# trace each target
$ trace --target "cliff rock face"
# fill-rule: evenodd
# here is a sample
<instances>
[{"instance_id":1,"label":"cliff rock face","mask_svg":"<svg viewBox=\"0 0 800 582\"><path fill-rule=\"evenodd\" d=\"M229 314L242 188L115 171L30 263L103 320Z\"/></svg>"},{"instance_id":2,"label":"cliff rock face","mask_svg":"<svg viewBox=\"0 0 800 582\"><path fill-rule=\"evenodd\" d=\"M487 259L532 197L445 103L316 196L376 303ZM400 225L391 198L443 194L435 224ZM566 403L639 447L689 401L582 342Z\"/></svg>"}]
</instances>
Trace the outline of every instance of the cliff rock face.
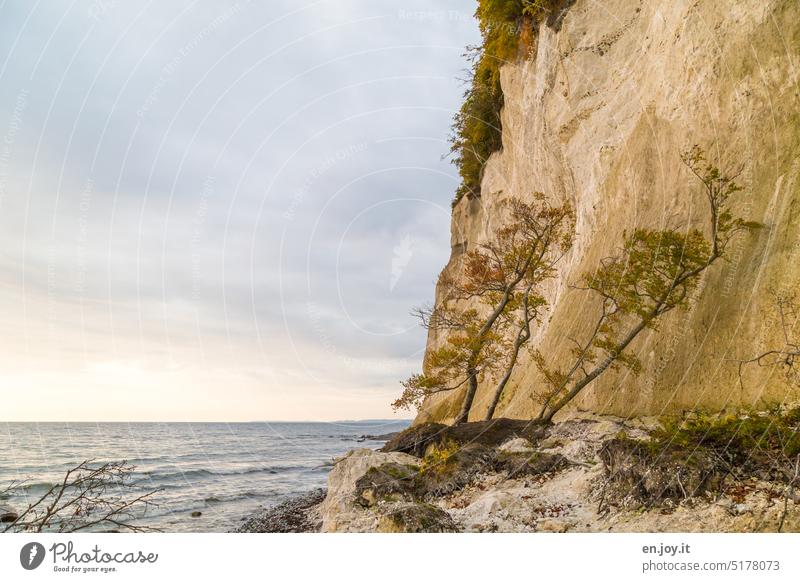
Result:
<instances>
[{"instance_id":1,"label":"cliff rock face","mask_svg":"<svg viewBox=\"0 0 800 582\"><path fill-rule=\"evenodd\" d=\"M575 408L621 416L652 415L699 406L712 409L797 398L775 370L751 366L740 383L735 361L783 344L773 292L784 293L800 287L800 5L794 0L606 0L601 3L576 0L556 24L541 23L529 59L503 67L503 150L492 155L485 169L480 198L462 198L454 209L452 221L452 256L445 270L457 275L462 255L497 229L499 202L510 196L528 198L538 190L555 200L568 199L577 208L576 242L548 293L552 309L531 343L553 362L569 362L570 338L584 338L597 310L590 296L569 286L622 243L623 233L636 227L701 226L708 208L696 182L680 161L680 152L697 143L706 150L710 160L724 170L741 171L734 211L744 219L764 223L763 230L736 238L728 262L710 269L689 310L670 313L657 332L647 331L632 346L644 365L640 376L608 371L575 401ZM496 415L525 418L538 411L537 396L543 390L538 372L527 356L517 368ZM463 393L448 393L429 398L416 421L446 421L454 417ZM470 419L483 418L494 383L484 381ZM428 347L439 345L443 338L431 332Z\"/></svg>"}]
</instances>

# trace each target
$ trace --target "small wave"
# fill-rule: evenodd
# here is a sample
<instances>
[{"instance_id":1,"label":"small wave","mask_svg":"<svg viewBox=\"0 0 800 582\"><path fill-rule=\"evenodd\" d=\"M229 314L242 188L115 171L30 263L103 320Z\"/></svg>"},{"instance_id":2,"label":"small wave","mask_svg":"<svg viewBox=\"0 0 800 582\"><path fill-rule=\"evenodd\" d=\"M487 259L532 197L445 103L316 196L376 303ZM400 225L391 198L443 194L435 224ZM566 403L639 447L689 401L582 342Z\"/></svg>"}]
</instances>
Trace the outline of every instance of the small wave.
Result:
<instances>
[{"instance_id":1,"label":"small wave","mask_svg":"<svg viewBox=\"0 0 800 582\"><path fill-rule=\"evenodd\" d=\"M258 499L274 497L276 493L268 493L252 491L243 492L227 495L213 495L206 497L203 501L207 504L213 504L230 502L245 499Z\"/></svg>"},{"instance_id":2,"label":"small wave","mask_svg":"<svg viewBox=\"0 0 800 582\"><path fill-rule=\"evenodd\" d=\"M46 481L39 482L25 482L21 483L13 489L20 491L32 491L37 489L42 490L46 490L54 487L57 483Z\"/></svg>"},{"instance_id":3,"label":"small wave","mask_svg":"<svg viewBox=\"0 0 800 582\"><path fill-rule=\"evenodd\" d=\"M264 473L269 474L275 474L293 471L314 470L318 468L299 465L282 466L252 467L243 469L225 470L200 469L198 468L181 471L168 472L162 473L158 471L146 471L138 474L144 478L139 481L146 481L147 479L166 480L199 478L208 477L223 477L247 475Z\"/></svg>"},{"instance_id":4,"label":"small wave","mask_svg":"<svg viewBox=\"0 0 800 582\"><path fill-rule=\"evenodd\" d=\"M201 510L206 508L244 501L250 501L250 505L264 503L268 500L281 497L281 493L270 491L259 491L247 490L238 492L208 494L204 497L186 495L170 498L148 513L148 517L170 514L181 514L193 510Z\"/></svg>"}]
</instances>

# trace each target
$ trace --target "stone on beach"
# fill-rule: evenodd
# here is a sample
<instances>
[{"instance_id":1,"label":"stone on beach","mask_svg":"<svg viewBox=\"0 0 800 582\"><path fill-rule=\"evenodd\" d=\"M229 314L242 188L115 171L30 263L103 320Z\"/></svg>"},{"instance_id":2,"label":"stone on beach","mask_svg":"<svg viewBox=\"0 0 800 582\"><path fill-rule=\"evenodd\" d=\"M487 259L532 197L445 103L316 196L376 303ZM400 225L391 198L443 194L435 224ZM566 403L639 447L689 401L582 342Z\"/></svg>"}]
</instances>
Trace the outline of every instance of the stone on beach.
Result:
<instances>
[{"instance_id":1,"label":"stone on beach","mask_svg":"<svg viewBox=\"0 0 800 582\"><path fill-rule=\"evenodd\" d=\"M7 506L0 506L0 523L12 523L18 519L18 513L11 508Z\"/></svg>"},{"instance_id":2,"label":"stone on beach","mask_svg":"<svg viewBox=\"0 0 800 582\"><path fill-rule=\"evenodd\" d=\"M377 525L377 514L363 508L357 500L356 482L372 468L376 468L387 463L395 463L406 466L418 466L419 459L404 453L383 453L367 449L355 449L337 461L328 478L328 493L321 507L322 532L345 531L374 531Z\"/></svg>"},{"instance_id":3,"label":"stone on beach","mask_svg":"<svg viewBox=\"0 0 800 582\"><path fill-rule=\"evenodd\" d=\"M319 506L325 497L326 491L322 489L317 489L312 491L292 498L249 518L245 518L245 522L234 531L238 533L296 533L319 532L321 525L319 514Z\"/></svg>"}]
</instances>

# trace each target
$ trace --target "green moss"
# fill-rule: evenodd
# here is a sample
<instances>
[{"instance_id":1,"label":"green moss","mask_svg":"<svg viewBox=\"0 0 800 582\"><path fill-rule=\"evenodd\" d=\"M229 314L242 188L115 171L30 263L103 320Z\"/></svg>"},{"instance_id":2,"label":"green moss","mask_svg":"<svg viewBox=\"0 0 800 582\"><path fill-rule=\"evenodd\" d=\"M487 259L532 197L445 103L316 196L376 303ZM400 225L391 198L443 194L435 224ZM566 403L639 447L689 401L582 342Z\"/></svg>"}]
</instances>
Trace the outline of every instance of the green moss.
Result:
<instances>
[{"instance_id":1,"label":"green moss","mask_svg":"<svg viewBox=\"0 0 800 582\"><path fill-rule=\"evenodd\" d=\"M453 441L445 441L442 445L431 448L423 459L419 473L415 479L415 493L419 499L431 499L448 495L462 488L471 482L479 473L492 471L494 458L492 449L481 445L475 444L460 445Z\"/></svg>"},{"instance_id":2,"label":"green moss","mask_svg":"<svg viewBox=\"0 0 800 582\"><path fill-rule=\"evenodd\" d=\"M414 479L418 472L417 467L412 465L404 465L392 462L383 464L378 467L372 467L361 477L355 483L356 502L365 507L373 507L381 501L396 502L409 500L414 498Z\"/></svg>"},{"instance_id":3,"label":"green moss","mask_svg":"<svg viewBox=\"0 0 800 582\"><path fill-rule=\"evenodd\" d=\"M503 92L500 83L500 70L503 64L516 61L525 47L524 39L532 36L535 23L561 2L558 0L479 0L475 15L478 20L483 44L470 50L472 61L472 77L461 108L455 117L451 139L451 149L454 164L458 166L461 182L456 192L456 202L466 194L479 195L483 168L490 155L502 147L502 128L500 114L504 104Z\"/></svg>"},{"instance_id":4,"label":"green moss","mask_svg":"<svg viewBox=\"0 0 800 582\"><path fill-rule=\"evenodd\" d=\"M394 508L380 518L378 525L378 531L390 533L440 533L457 531L457 527L447 512L433 505L425 503L409 503Z\"/></svg>"},{"instance_id":5,"label":"green moss","mask_svg":"<svg viewBox=\"0 0 800 582\"><path fill-rule=\"evenodd\" d=\"M795 460L800 453L800 408L789 410L774 407L765 411L745 411L723 414L692 413L691 417L666 419L663 428L652 433L650 440L637 440L623 434L603 444L599 455L605 466L611 487L606 500L613 504L625 505L630 497L649 507L658 506L669 500L676 502L688 497L696 497L710 493L716 494L725 491L727 479L728 486L755 478L776 483L790 483L794 479L793 470Z\"/></svg>"},{"instance_id":6,"label":"green moss","mask_svg":"<svg viewBox=\"0 0 800 582\"><path fill-rule=\"evenodd\" d=\"M668 445L685 449L703 447L716 450L731 460L743 462L754 457L765 456L780 459L792 459L800 454L800 407L785 411L776 407L766 411L729 413L721 415L698 414L688 419L681 420L671 419L666 421L664 429L657 431L649 444L655 450L661 450Z\"/></svg>"}]
</instances>

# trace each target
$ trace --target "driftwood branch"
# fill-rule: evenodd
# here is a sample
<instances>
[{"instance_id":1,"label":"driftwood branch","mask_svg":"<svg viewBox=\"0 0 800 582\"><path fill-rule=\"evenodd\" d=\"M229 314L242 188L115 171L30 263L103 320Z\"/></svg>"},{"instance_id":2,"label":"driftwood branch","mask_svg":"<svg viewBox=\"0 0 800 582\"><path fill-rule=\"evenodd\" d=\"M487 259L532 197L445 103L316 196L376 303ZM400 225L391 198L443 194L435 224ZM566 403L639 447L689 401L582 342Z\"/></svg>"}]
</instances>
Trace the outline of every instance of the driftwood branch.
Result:
<instances>
[{"instance_id":1,"label":"driftwood branch","mask_svg":"<svg viewBox=\"0 0 800 582\"><path fill-rule=\"evenodd\" d=\"M103 526L112 526L117 529L132 532L159 531L152 527L137 525L134 521L144 516L149 508L157 505L155 499L161 488L143 493L134 493L131 477L136 468L124 461L97 464L92 460L87 460L66 471L62 480L52 486L38 498L30 503L12 522L4 525L2 532L49 532L70 533ZM12 484L5 489L4 494L12 494L23 486L24 482Z\"/></svg>"}]
</instances>

